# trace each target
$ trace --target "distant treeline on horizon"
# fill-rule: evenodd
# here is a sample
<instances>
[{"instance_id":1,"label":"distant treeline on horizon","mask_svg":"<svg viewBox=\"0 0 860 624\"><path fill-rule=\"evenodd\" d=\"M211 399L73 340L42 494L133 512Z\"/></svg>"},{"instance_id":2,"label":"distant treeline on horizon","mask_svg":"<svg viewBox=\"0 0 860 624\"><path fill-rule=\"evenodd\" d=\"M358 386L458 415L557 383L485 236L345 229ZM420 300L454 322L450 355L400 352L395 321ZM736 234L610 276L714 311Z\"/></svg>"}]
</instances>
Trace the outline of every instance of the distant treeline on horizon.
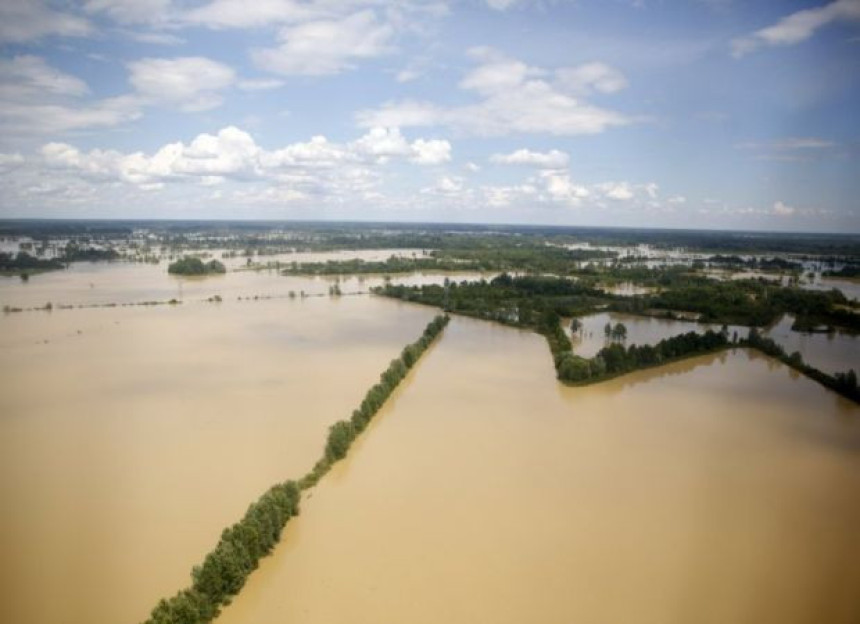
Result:
<instances>
[{"instance_id":1,"label":"distant treeline on horizon","mask_svg":"<svg viewBox=\"0 0 860 624\"><path fill-rule=\"evenodd\" d=\"M174 232L178 234L194 232L224 232L249 233L264 232L276 229L324 233L351 231L356 233L407 232L485 234L489 233L552 236L574 236L596 243L625 245L645 244L732 249L754 247L763 250L830 253L844 252L827 248L827 243L834 242L840 245L860 245L860 233L833 233L679 229L565 225L438 223L361 221L223 220L67 219L10 219L0 219L0 236L131 235L134 230L147 229L157 232Z\"/></svg>"}]
</instances>

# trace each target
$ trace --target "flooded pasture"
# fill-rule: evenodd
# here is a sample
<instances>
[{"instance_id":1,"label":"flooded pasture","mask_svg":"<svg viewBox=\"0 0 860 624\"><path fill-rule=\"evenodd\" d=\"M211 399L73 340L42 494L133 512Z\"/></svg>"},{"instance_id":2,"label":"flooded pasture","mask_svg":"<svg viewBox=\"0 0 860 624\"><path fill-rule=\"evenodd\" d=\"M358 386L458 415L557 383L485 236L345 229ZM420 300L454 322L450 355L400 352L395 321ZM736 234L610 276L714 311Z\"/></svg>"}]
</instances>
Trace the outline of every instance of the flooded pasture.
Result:
<instances>
[{"instance_id":1,"label":"flooded pasture","mask_svg":"<svg viewBox=\"0 0 860 624\"><path fill-rule=\"evenodd\" d=\"M343 461L337 465L304 502L302 515L291 522L281 543L219 619L220 624L252 622L350 623L439 622L653 623L720 622L851 623L860 617L856 588L860 582L860 500L850 494L860 490L860 414L857 407L774 361L744 349L696 358L589 387L569 388L557 385L544 341L539 336L457 317Z\"/></svg>"}]
</instances>

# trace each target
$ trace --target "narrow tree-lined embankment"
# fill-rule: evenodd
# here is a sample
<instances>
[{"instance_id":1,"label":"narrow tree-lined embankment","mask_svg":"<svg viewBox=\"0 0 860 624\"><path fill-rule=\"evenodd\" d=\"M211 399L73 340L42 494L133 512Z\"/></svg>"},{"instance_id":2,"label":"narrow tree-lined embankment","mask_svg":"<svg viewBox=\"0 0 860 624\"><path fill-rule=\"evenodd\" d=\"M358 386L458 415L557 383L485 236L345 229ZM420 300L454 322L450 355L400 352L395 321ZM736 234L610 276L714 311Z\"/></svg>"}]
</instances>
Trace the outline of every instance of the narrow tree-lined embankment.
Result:
<instances>
[{"instance_id":1,"label":"narrow tree-lined embankment","mask_svg":"<svg viewBox=\"0 0 860 624\"><path fill-rule=\"evenodd\" d=\"M212 621L241 589L249 576L258 566L260 559L270 553L279 540L283 529L289 519L298 514L301 491L313 487L331 468L336 462L345 457L352 443L366 427L398 385L448 323L448 315L439 315L430 322L419 339L406 347L380 376L380 381L371 388L350 419L337 422L330 428L323 455L310 472L297 482L289 481L274 486L250 506L241 520L223 531L218 544L192 572L192 584L169 599L162 599L153 610L146 624L201 624Z\"/></svg>"}]
</instances>

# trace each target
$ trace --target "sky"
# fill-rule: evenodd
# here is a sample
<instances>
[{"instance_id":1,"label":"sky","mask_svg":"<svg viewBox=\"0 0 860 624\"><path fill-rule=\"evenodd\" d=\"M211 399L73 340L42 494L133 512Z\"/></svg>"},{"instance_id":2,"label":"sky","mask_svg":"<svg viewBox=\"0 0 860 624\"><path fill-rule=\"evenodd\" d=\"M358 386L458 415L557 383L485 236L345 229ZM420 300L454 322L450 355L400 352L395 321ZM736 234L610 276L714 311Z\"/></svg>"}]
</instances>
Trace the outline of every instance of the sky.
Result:
<instances>
[{"instance_id":1,"label":"sky","mask_svg":"<svg viewBox=\"0 0 860 624\"><path fill-rule=\"evenodd\" d=\"M860 0L817 2L782 0L93 0L82 1L0 0L0 218L289 219L539 224L841 232L860 232Z\"/></svg>"}]
</instances>

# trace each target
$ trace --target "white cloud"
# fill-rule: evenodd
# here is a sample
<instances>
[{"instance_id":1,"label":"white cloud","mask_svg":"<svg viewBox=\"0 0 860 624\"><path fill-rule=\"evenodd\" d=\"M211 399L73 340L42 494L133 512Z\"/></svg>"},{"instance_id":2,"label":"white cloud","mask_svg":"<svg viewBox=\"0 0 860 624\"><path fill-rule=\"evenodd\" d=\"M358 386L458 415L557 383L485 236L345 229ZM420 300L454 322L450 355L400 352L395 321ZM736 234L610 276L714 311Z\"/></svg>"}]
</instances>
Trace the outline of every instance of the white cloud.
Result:
<instances>
[{"instance_id":1,"label":"white cloud","mask_svg":"<svg viewBox=\"0 0 860 624\"><path fill-rule=\"evenodd\" d=\"M642 187L645 192L650 199L656 200L658 195L659 189L659 185L653 182L650 182L643 185Z\"/></svg>"},{"instance_id":2,"label":"white cloud","mask_svg":"<svg viewBox=\"0 0 860 624\"><path fill-rule=\"evenodd\" d=\"M470 56L486 62L465 75L458 85L463 89L476 91L484 95L488 95L516 88L528 78L541 76L545 73L540 69L528 66L522 62L501 57L494 51L486 48L475 48L470 51Z\"/></svg>"},{"instance_id":3,"label":"white cloud","mask_svg":"<svg viewBox=\"0 0 860 624\"><path fill-rule=\"evenodd\" d=\"M403 83L410 82L415 80L421 76L421 72L413 68L406 68L398 72L395 77L398 83Z\"/></svg>"},{"instance_id":4,"label":"white cloud","mask_svg":"<svg viewBox=\"0 0 860 624\"><path fill-rule=\"evenodd\" d=\"M817 137L790 137L764 142L745 142L734 144L736 149L749 151L756 160L783 162L806 162L812 160L832 156L836 153L832 150L839 145L835 142Z\"/></svg>"},{"instance_id":5,"label":"white cloud","mask_svg":"<svg viewBox=\"0 0 860 624\"><path fill-rule=\"evenodd\" d=\"M427 165L436 165L450 160L451 145L448 141L435 139L427 140L419 138L410 144L403 136L398 128L387 128L377 127L369 130L367 134L355 141L350 146L355 153L369 157L379 163L384 163L393 157L407 157L412 163Z\"/></svg>"},{"instance_id":6,"label":"white cloud","mask_svg":"<svg viewBox=\"0 0 860 624\"><path fill-rule=\"evenodd\" d=\"M115 21L122 24L138 24L165 21L171 5L171 0L86 0L83 5L85 11L92 14L101 13L109 15Z\"/></svg>"},{"instance_id":7,"label":"white cloud","mask_svg":"<svg viewBox=\"0 0 860 624\"><path fill-rule=\"evenodd\" d=\"M598 62L592 62L577 66L558 69L555 73L557 86L561 89L576 94L587 95L595 91L602 93L614 93L624 89L629 85L625 76L618 70L604 63Z\"/></svg>"},{"instance_id":8,"label":"white cloud","mask_svg":"<svg viewBox=\"0 0 860 624\"><path fill-rule=\"evenodd\" d=\"M545 74L545 70L529 67L518 61L507 59L493 49L481 48L469 52L483 64L466 75L460 83L462 89L476 93L482 98L475 104L446 108L429 103L409 100L389 102L374 110L359 111L356 117L362 127L385 126L450 126L463 133L490 136L497 136L515 133L538 133L560 135L598 134L611 127L629 124L636 120L623 114L597 107L560 90L553 84L539 77Z\"/></svg>"},{"instance_id":9,"label":"white cloud","mask_svg":"<svg viewBox=\"0 0 860 624\"><path fill-rule=\"evenodd\" d=\"M465 169L471 173L475 173L481 170L480 166L473 162L467 162L464 166Z\"/></svg>"},{"instance_id":10,"label":"white cloud","mask_svg":"<svg viewBox=\"0 0 860 624\"><path fill-rule=\"evenodd\" d=\"M756 31L749 35L732 40L732 56L739 58L763 46L784 46L797 44L812 37L817 30L833 22L840 21L853 21L860 20L860 0L836 0L820 7L798 11L783 18L774 24Z\"/></svg>"},{"instance_id":11,"label":"white cloud","mask_svg":"<svg viewBox=\"0 0 860 624\"><path fill-rule=\"evenodd\" d=\"M73 14L58 11L50 7L48 2L41 0L1 0L0 5L0 43L23 43L49 36L81 37L92 34L94 28L87 20Z\"/></svg>"},{"instance_id":12,"label":"white cloud","mask_svg":"<svg viewBox=\"0 0 860 624\"><path fill-rule=\"evenodd\" d=\"M411 147L403 136L398 128L386 128L379 127L371 129L363 136L353 143L355 150L360 153L371 157L380 162L385 162L390 158L396 156L406 156L411 154Z\"/></svg>"},{"instance_id":13,"label":"white cloud","mask_svg":"<svg viewBox=\"0 0 860 624\"><path fill-rule=\"evenodd\" d=\"M498 11L504 11L520 3L523 0L485 0L487 5L491 8Z\"/></svg>"},{"instance_id":14,"label":"white cloud","mask_svg":"<svg viewBox=\"0 0 860 624\"><path fill-rule=\"evenodd\" d=\"M184 44L185 40L175 35L161 32L149 32L123 31L124 36L128 37L138 42L155 45L174 46Z\"/></svg>"},{"instance_id":15,"label":"white cloud","mask_svg":"<svg viewBox=\"0 0 860 624\"><path fill-rule=\"evenodd\" d=\"M247 79L243 80L240 80L237 85L240 90L249 91L266 91L276 89L285 85L284 81L276 79Z\"/></svg>"},{"instance_id":16,"label":"white cloud","mask_svg":"<svg viewBox=\"0 0 860 624\"><path fill-rule=\"evenodd\" d=\"M836 146L836 142L816 137L792 137L769 142L747 142L735 144L735 147L739 149L764 150L779 150L783 151L802 150L818 150L831 148Z\"/></svg>"},{"instance_id":17,"label":"white cloud","mask_svg":"<svg viewBox=\"0 0 860 624\"><path fill-rule=\"evenodd\" d=\"M531 151L527 149L520 149L508 154L493 154L490 158L491 162L502 164L521 165L525 165L552 169L556 169L566 167L569 163L569 156L567 153L554 149L544 153Z\"/></svg>"},{"instance_id":18,"label":"white cloud","mask_svg":"<svg viewBox=\"0 0 860 624\"><path fill-rule=\"evenodd\" d=\"M94 150L83 152L68 143L51 142L41 149L42 160L47 166L85 176L89 179L124 183L150 188L154 185L175 182L190 182L206 185L220 184L225 181L254 181L302 187L303 193L329 186L332 181L365 190L374 183L377 174L370 168L394 158L417 164L436 164L450 159L450 146L447 141L418 139L410 143L395 129L375 129L352 143L340 144L332 142L322 136L312 137L309 141L293 143L274 150L266 150L259 146L250 134L231 125L214 134L200 134L188 144L177 142L166 144L151 155L138 152L126 154L111 150Z\"/></svg>"},{"instance_id":19,"label":"white cloud","mask_svg":"<svg viewBox=\"0 0 860 624\"><path fill-rule=\"evenodd\" d=\"M320 16L319 12L307 4L291 0L258 0L252 3L245 0L216 0L190 10L183 17L184 21L217 29L262 27L270 25L304 21Z\"/></svg>"},{"instance_id":20,"label":"white cloud","mask_svg":"<svg viewBox=\"0 0 860 624\"><path fill-rule=\"evenodd\" d=\"M76 77L58 70L49 66L42 58L30 55L24 55L6 59L0 59L0 98L21 100L34 96L38 97L65 96L79 97L89 93L89 88L85 82Z\"/></svg>"},{"instance_id":21,"label":"white cloud","mask_svg":"<svg viewBox=\"0 0 860 624\"><path fill-rule=\"evenodd\" d=\"M24 157L19 153L0 153L0 172L5 172L18 166L24 163L25 161Z\"/></svg>"},{"instance_id":22,"label":"white cloud","mask_svg":"<svg viewBox=\"0 0 860 624\"><path fill-rule=\"evenodd\" d=\"M93 100L86 97L91 93L86 83L80 79L51 67L41 58L29 54L8 59L0 59L0 131L5 137L38 134L48 135L86 128L113 127L139 117L141 104L133 97L125 96Z\"/></svg>"},{"instance_id":23,"label":"white cloud","mask_svg":"<svg viewBox=\"0 0 860 624\"><path fill-rule=\"evenodd\" d=\"M464 193L464 181L461 177L443 176L436 181L435 186L422 188L420 193L427 194L449 196L458 195Z\"/></svg>"},{"instance_id":24,"label":"white cloud","mask_svg":"<svg viewBox=\"0 0 860 624\"><path fill-rule=\"evenodd\" d=\"M630 184L626 182L610 182L599 185L598 188L603 194L607 198L620 201L626 201L634 198L634 193Z\"/></svg>"},{"instance_id":25,"label":"white cloud","mask_svg":"<svg viewBox=\"0 0 860 624\"><path fill-rule=\"evenodd\" d=\"M252 58L259 67L283 75L322 75L338 73L350 67L353 60L377 57L390 51L394 30L391 25L378 21L374 11L364 10L342 18L313 21L283 28L279 35L280 43L279 47L258 49L252 52Z\"/></svg>"},{"instance_id":26,"label":"white cloud","mask_svg":"<svg viewBox=\"0 0 860 624\"><path fill-rule=\"evenodd\" d=\"M525 200L532 200L538 195L538 189L534 186L530 184L522 184L518 185L484 186L480 188L484 201L489 208L504 208Z\"/></svg>"},{"instance_id":27,"label":"white cloud","mask_svg":"<svg viewBox=\"0 0 860 624\"><path fill-rule=\"evenodd\" d=\"M128 64L130 82L144 99L149 103L174 106L186 112L207 110L219 106L222 102L220 91L232 85L236 78L234 70L225 65L203 57L179 57L177 58L145 58Z\"/></svg>"},{"instance_id":28,"label":"white cloud","mask_svg":"<svg viewBox=\"0 0 860 624\"><path fill-rule=\"evenodd\" d=\"M410 160L414 163L428 165L435 165L450 161L451 144L446 140L430 140L418 139L411 145L413 154Z\"/></svg>"},{"instance_id":29,"label":"white cloud","mask_svg":"<svg viewBox=\"0 0 860 624\"><path fill-rule=\"evenodd\" d=\"M569 173L553 171L546 171L541 174L540 178L544 185L544 190L548 195L550 200L563 202L574 205L578 205L582 200L591 196L591 192L586 186L574 183L571 179Z\"/></svg>"},{"instance_id":30,"label":"white cloud","mask_svg":"<svg viewBox=\"0 0 860 624\"><path fill-rule=\"evenodd\" d=\"M785 204L781 201L776 201L773 205L771 212L774 215L782 217L791 216L797 212L795 208Z\"/></svg>"}]
</instances>

